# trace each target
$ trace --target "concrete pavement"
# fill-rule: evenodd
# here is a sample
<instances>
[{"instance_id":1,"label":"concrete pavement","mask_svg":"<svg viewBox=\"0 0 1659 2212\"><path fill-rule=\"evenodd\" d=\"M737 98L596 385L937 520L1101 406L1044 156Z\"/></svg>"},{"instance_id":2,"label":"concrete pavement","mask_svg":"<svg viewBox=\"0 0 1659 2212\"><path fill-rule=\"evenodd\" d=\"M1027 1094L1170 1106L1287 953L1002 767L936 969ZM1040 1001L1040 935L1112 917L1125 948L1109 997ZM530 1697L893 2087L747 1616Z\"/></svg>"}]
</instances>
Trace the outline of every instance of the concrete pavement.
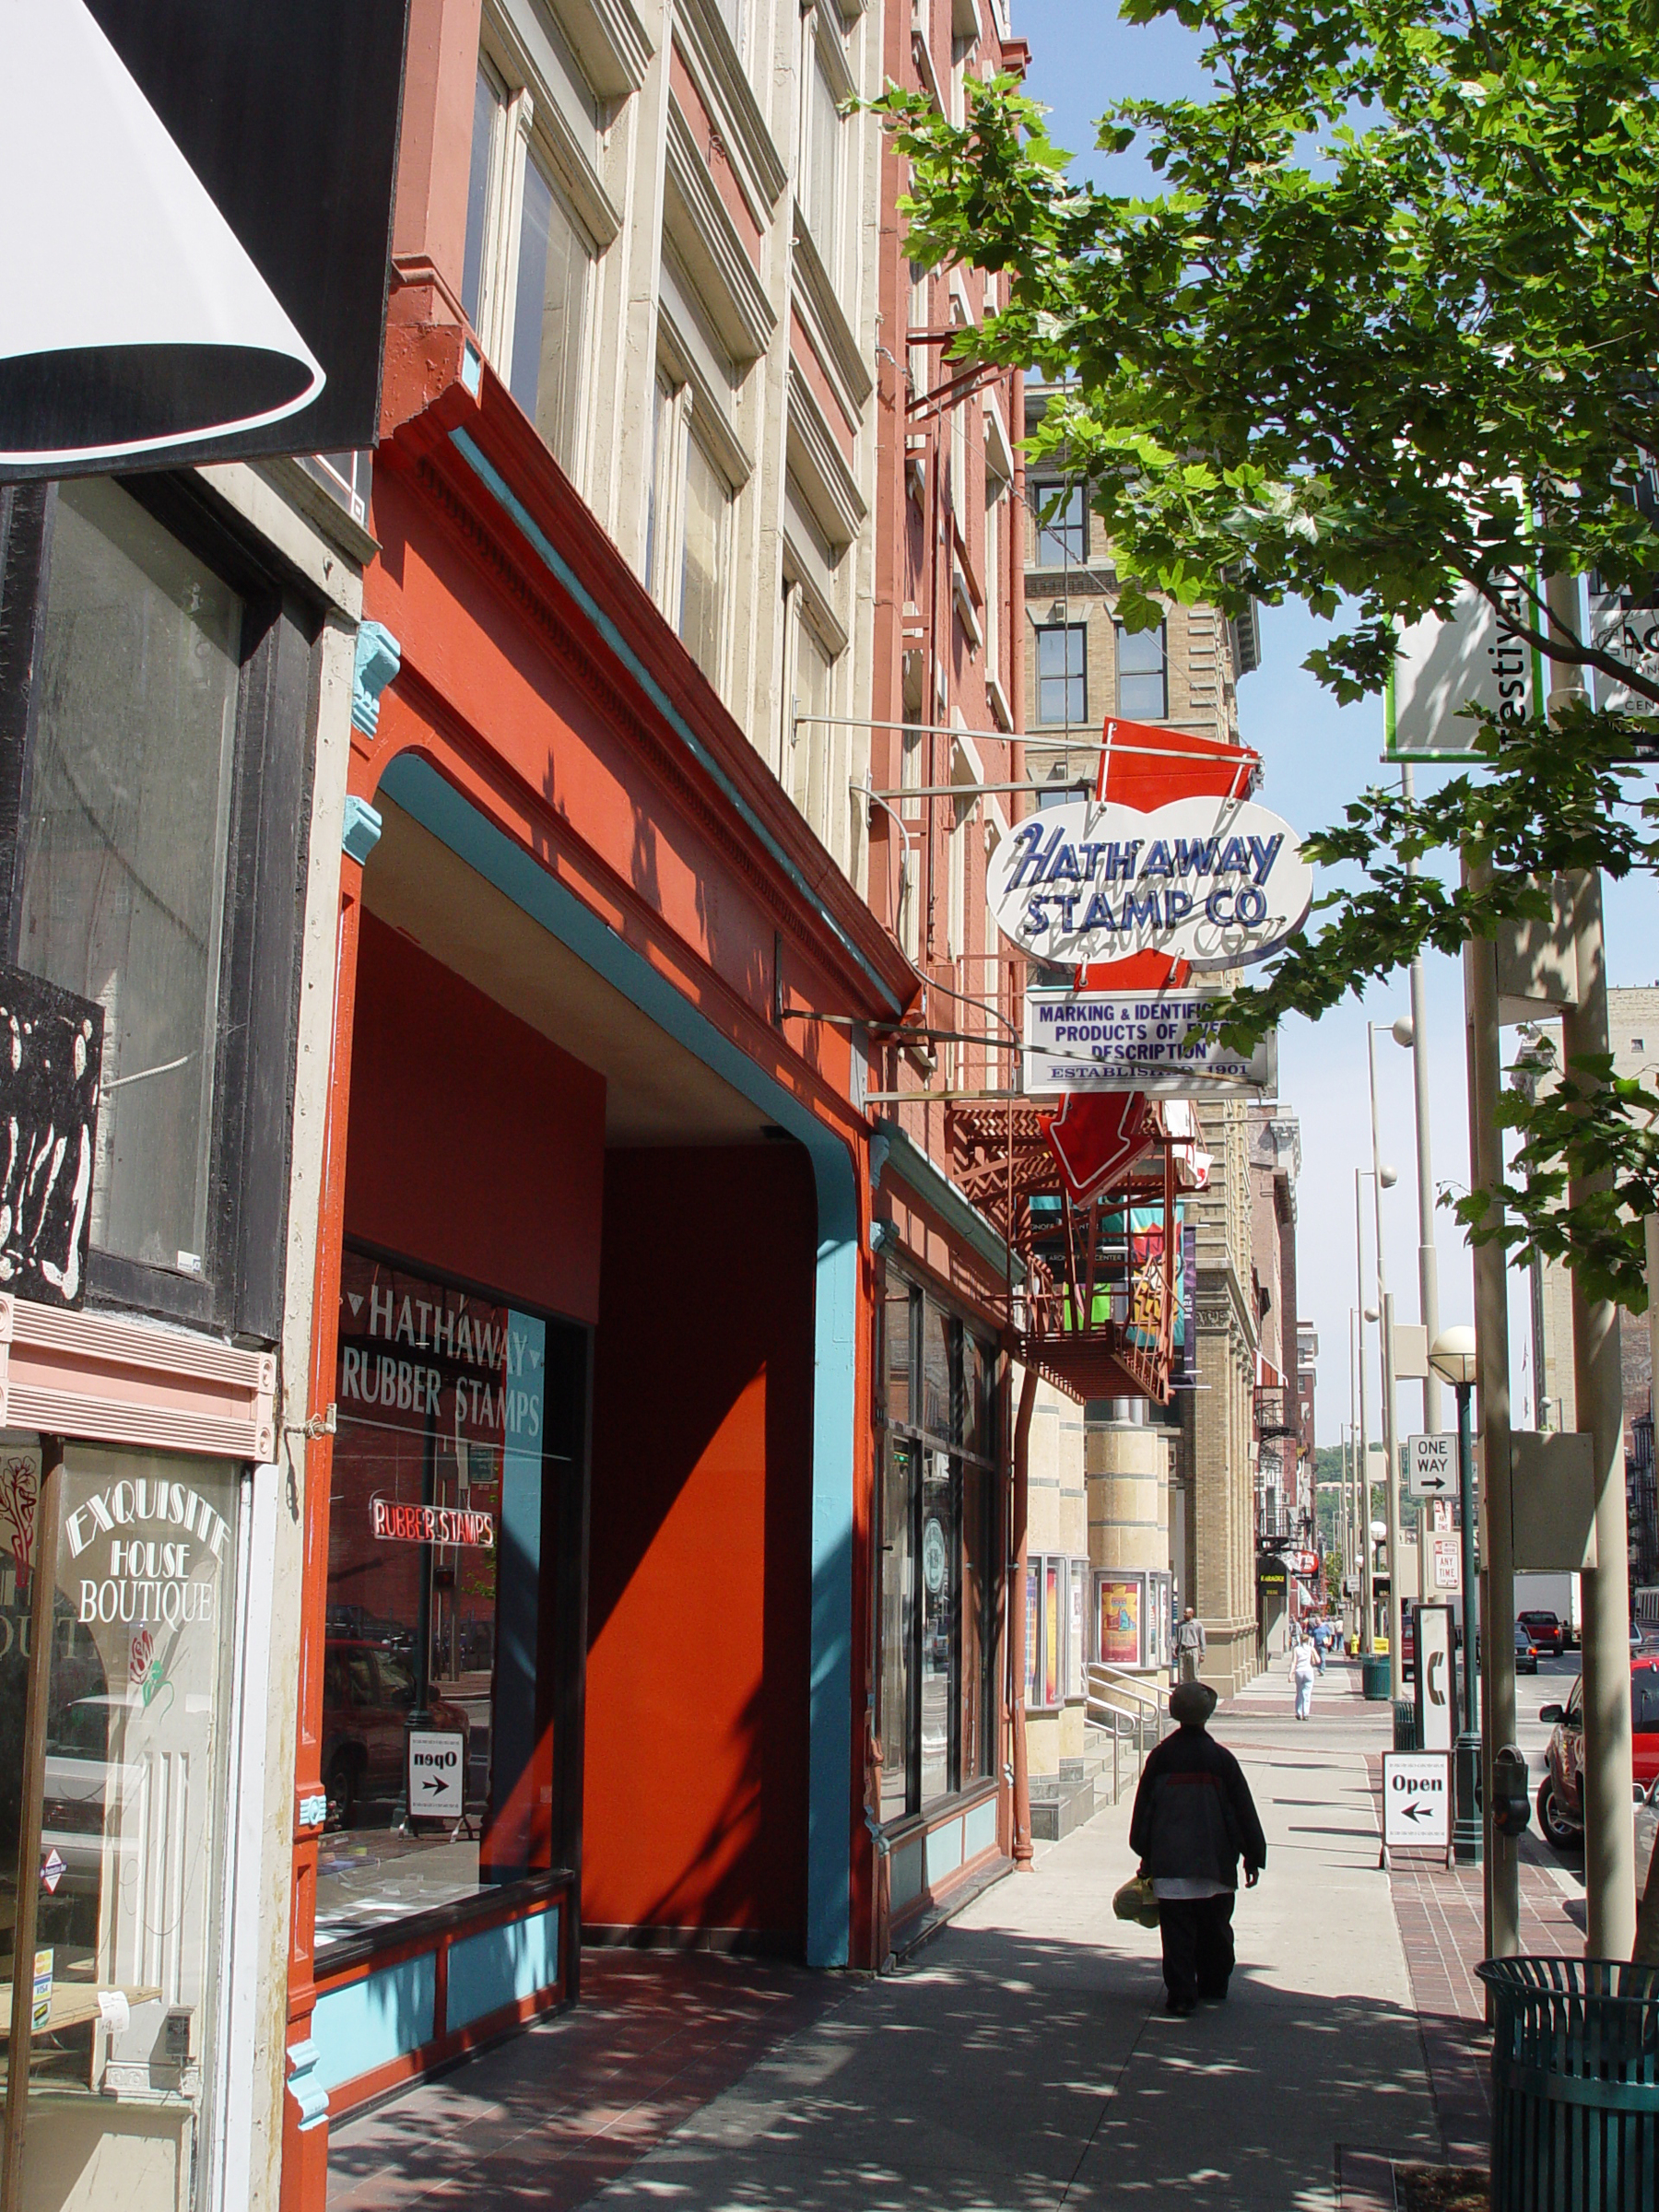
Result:
<instances>
[{"instance_id":1,"label":"concrete pavement","mask_svg":"<svg viewBox=\"0 0 1659 2212\"><path fill-rule=\"evenodd\" d=\"M1231 2212L1336 2212L1338 2155L1369 2149L1434 2160L1441 2146L1387 1877L1380 1873L1368 1757L1385 1747L1389 1710L1342 1695L1334 1677L1306 1725L1291 1721L1288 1688L1268 1682L1216 1724L1243 1759L1269 1841L1268 1875L1237 1907L1240 1964L1231 2002L1176 2022L1163 2016L1156 1935L1114 1921L1110 1899L1131 1870L1125 1800L983 1895L902 1973L841 1983L724 1959L628 1962L659 2021L700 2009L709 2026L682 2041L677 2066L619 2018L639 2063L609 2063L605 2091L583 2098L578 2077L601 2056L585 2006L335 2133L330 2212L387 2212L465 2202L471 2212L527 2204L705 2212L1041 2212L1133 2197Z\"/></svg>"}]
</instances>

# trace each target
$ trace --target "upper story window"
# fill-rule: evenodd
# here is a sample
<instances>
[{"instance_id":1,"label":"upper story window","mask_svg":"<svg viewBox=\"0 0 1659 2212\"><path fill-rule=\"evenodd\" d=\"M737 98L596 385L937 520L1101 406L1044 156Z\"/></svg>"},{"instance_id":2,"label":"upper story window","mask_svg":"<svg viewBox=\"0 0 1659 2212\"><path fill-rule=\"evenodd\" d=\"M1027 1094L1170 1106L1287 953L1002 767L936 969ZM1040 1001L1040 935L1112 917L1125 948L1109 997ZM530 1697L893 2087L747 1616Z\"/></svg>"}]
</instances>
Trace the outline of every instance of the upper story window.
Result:
<instances>
[{"instance_id":1,"label":"upper story window","mask_svg":"<svg viewBox=\"0 0 1659 2212\"><path fill-rule=\"evenodd\" d=\"M731 495L720 471L693 430L686 437L684 459L684 514L678 634L711 681L719 684L724 631L724 589Z\"/></svg>"},{"instance_id":2,"label":"upper story window","mask_svg":"<svg viewBox=\"0 0 1659 2212\"><path fill-rule=\"evenodd\" d=\"M1163 624L1151 630L1129 632L1121 622L1116 625L1118 712L1127 718L1158 720L1168 716L1167 685L1166 632Z\"/></svg>"},{"instance_id":3,"label":"upper story window","mask_svg":"<svg viewBox=\"0 0 1659 2212\"><path fill-rule=\"evenodd\" d=\"M818 7L804 27L806 90L800 192L806 225L831 282L839 282L845 187L846 124L841 108L852 87L838 32L824 8Z\"/></svg>"},{"instance_id":4,"label":"upper story window","mask_svg":"<svg viewBox=\"0 0 1659 2212\"><path fill-rule=\"evenodd\" d=\"M730 485L694 427L695 398L689 382L675 382L666 370L659 368L653 398L653 460L648 488L646 546L647 576L657 602L712 684L722 683L727 612L727 559L733 500Z\"/></svg>"},{"instance_id":5,"label":"upper story window","mask_svg":"<svg viewBox=\"0 0 1659 2212\"><path fill-rule=\"evenodd\" d=\"M1080 565L1086 560L1088 547L1088 512L1084 488L1081 485L1063 487L1052 483L1036 487L1038 519L1036 565L1040 570Z\"/></svg>"},{"instance_id":6,"label":"upper story window","mask_svg":"<svg viewBox=\"0 0 1659 2212\"><path fill-rule=\"evenodd\" d=\"M274 1338L280 1323L287 1140L262 1106L291 1082L291 992L276 981L294 962L302 878L310 625L190 487L166 476L143 482L140 496L106 477L13 493L0 512L0 724L25 735L0 753L0 912L6 955L20 968L100 1004L104 1011L101 1098L89 1208L92 1297Z\"/></svg>"},{"instance_id":7,"label":"upper story window","mask_svg":"<svg viewBox=\"0 0 1659 2212\"><path fill-rule=\"evenodd\" d=\"M509 76L492 58L481 54L476 82L461 301L488 357L565 470L575 475L578 465L594 246L561 184L555 148L553 97Z\"/></svg>"},{"instance_id":8,"label":"upper story window","mask_svg":"<svg viewBox=\"0 0 1659 2212\"><path fill-rule=\"evenodd\" d=\"M1041 626L1037 628L1037 722L1046 724L1077 724L1088 723L1086 661L1087 629L1084 624Z\"/></svg>"}]
</instances>

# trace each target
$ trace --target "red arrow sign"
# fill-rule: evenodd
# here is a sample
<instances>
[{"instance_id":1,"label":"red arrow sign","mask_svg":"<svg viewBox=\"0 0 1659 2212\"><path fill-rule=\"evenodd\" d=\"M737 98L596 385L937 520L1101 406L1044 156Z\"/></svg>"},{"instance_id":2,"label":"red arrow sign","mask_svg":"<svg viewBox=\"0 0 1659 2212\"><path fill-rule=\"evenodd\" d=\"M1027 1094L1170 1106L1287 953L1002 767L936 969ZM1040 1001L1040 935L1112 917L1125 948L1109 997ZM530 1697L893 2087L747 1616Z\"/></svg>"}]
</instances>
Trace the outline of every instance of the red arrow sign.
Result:
<instances>
[{"instance_id":1,"label":"red arrow sign","mask_svg":"<svg viewBox=\"0 0 1659 2212\"><path fill-rule=\"evenodd\" d=\"M1067 1092L1058 1113L1042 1121L1043 1135L1073 1199L1083 1204L1097 1195L1153 1145L1149 1103L1144 1093Z\"/></svg>"}]
</instances>

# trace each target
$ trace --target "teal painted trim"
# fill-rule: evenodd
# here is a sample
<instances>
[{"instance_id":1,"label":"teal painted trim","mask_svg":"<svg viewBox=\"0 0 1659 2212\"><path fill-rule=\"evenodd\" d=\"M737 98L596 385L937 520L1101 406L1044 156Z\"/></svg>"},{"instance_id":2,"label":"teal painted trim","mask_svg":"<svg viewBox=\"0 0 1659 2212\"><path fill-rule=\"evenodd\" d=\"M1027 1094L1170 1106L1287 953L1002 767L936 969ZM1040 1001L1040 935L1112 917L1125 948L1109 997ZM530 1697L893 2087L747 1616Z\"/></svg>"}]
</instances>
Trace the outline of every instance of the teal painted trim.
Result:
<instances>
[{"instance_id":1,"label":"teal painted trim","mask_svg":"<svg viewBox=\"0 0 1659 2212\"><path fill-rule=\"evenodd\" d=\"M315 2075L319 2054L315 2041L308 2038L288 2048L289 2073L288 2086L300 2110L299 2132L307 2132L324 2124L328 2117L329 2104L327 2090Z\"/></svg>"},{"instance_id":2,"label":"teal painted trim","mask_svg":"<svg viewBox=\"0 0 1659 2212\"><path fill-rule=\"evenodd\" d=\"M560 1981L559 1942L559 1909L555 1905L526 1919L511 1922L453 1943L449 1947L445 2030L451 2033L505 2007L558 1986Z\"/></svg>"},{"instance_id":3,"label":"teal painted trim","mask_svg":"<svg viewBox=\"0 0 1659 2212\"><path fill-rule=\"evenodd\" d=\"M970 1861L994 1846L996 1841L997 1799L991 1797L970 1808L963 1817L963 1841L964 1861Z\"/></svg>"},{"instance_id":4,"label":"teal painted trim","mask_svg":"<svg viewBox=\"0 0 1659 2212\"><path fill-rule=\"evenodd\" d=\"M900 1004L695 734L637 653L582 585L498 471L465 430L458 428L450 432L452 442L535 549L541 559L638 681L693 757L716 783L741 820L786 875L894 1014L903 1011Z\"/></svg>"},{"instance_id":5,"label":"teal painted trim","mask_svg":"<svg viewBox=\"0 0 1659 2212\"><path fill-rule=\"evenodd\" d=\"M844 1966L849 1957L853 1736L852 1645L858 1200L852 1151L799 1100L766 1075L640 955L524 852L480 814L423 759L406 753L389 763L381 789L441 842L806 1148L814 1170L818 1213L816 1283L806 1957L812 1966Z\"/></svg>"},{"instance_id":6,"label":"teal painted trim","mask_svg":"<svg viewBox=\"0 0 1659 2212\"><path fill-rule=\"evenodd\" d=\"M890 1857L889 1895L890 1911L895 1916L902 1912L921 1895L924 1883L925 1838L918 1835L902 1845L893 1847Z\"/></svg>"},{"instance_id":7,"label":"teal painted trim","mask_svg":"<svg viewBox=\"0 0 1659 2212\"><path fill-rule=\"evenodd\" d=\"M435 2030L436 1958L428 1951L326 1993L316 2001L312 2022L312 2041L316 2049L314 2078L324 2092L364 2076L431 2042Z\"/></svg>"},{"instance_id":8,"label":"teal painted trim","mask_svg":"<svg viewBox=\"0 0 1659 2212\"><path fill-rule=\"evenodd\" d=\"M366 864L382 834L382 823L381 813L367 801L355 794L347 794L342 830L342 845L347 856L360 865Z\"/></svg>"},{"instance_id":9,"label":"teal painted trim","mask_svg":"<svg viewBox=\"0 0 1659 2212\"><path fill-rule=\"evenodd\" d=\"M491 1750L492 1796L502 1806L513 1801L534 1761L536 1738L536 1682L543 1502L543 1447L545 1436L546 1323L511 1308L508 1316L508 1378L496 1571L498 1592L495 1712ZM499 1831L490 1880L498 1883L521 1878L530 1871L528 1819L516 1839L523 1855L513 1850L514 1838Z\"/></svg>"},{"instance_id":10,"label":"teal painted trim","mask_svg":"<svg viewBox=\"0 0 1659 2212\"><path fill-rule=\"evenodd\" d=\"M1014 1281L1024 1281L1024 1265L1006 1246L991 1223L923 1151L917 1147L896 1121L880 1120L871 1147L885 1143L884 1171L893 1173L938 1215L953 1231L1006 1280L1011 1271Z\"/></svg>"},{"instance_id":11,"label":"teal painted trim","mask_svg":"<svg viewBox=\"0 0 1659 2212\"><path fill-rule=\"evenodd\" d=\"M396 638L382 625L372 620L362 622L357 633L350 720L359 730L371 737L376 732L382 693L397 675L401 663L401 648Z\"/></svg>"},{"instance_id":12,"label":"teal painted trim","mask_svg":"<svg viewBox=\"0 0 1659 2212\"><path fill-rule=\"evenodd\" d=\"M928 1831L925 1845L925 1875L928 1887L932 1888L963 1864L963 1823L959 1817Z\"/></svg>"}]
</instances>

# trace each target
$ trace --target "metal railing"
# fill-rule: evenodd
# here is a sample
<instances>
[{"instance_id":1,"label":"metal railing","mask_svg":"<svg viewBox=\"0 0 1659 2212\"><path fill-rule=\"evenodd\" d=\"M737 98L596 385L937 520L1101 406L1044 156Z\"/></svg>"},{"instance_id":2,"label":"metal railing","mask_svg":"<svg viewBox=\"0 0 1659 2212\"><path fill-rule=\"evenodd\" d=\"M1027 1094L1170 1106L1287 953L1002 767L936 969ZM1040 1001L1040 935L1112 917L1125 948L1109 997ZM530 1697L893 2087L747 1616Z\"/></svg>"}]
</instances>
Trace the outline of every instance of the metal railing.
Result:
<instances>
[{"instance_id":1,"label":"metal railing","mask_svg":"<svg viewBox=\"0 0 1659 2212\"><path fill-rule=\"evenodd\" d=\"M1109 1730L1112 1738L1113 1803L1120 1799L1121 1755L1126 1743L1133 1749L1137 1778L1147 1753L1162 1737L1168 1725L1168 1692L1159 1682L1107 1663L1089 1663L1086 1675L1086 1720L1091 1725Z\"/></svg>"}]
</instances>

